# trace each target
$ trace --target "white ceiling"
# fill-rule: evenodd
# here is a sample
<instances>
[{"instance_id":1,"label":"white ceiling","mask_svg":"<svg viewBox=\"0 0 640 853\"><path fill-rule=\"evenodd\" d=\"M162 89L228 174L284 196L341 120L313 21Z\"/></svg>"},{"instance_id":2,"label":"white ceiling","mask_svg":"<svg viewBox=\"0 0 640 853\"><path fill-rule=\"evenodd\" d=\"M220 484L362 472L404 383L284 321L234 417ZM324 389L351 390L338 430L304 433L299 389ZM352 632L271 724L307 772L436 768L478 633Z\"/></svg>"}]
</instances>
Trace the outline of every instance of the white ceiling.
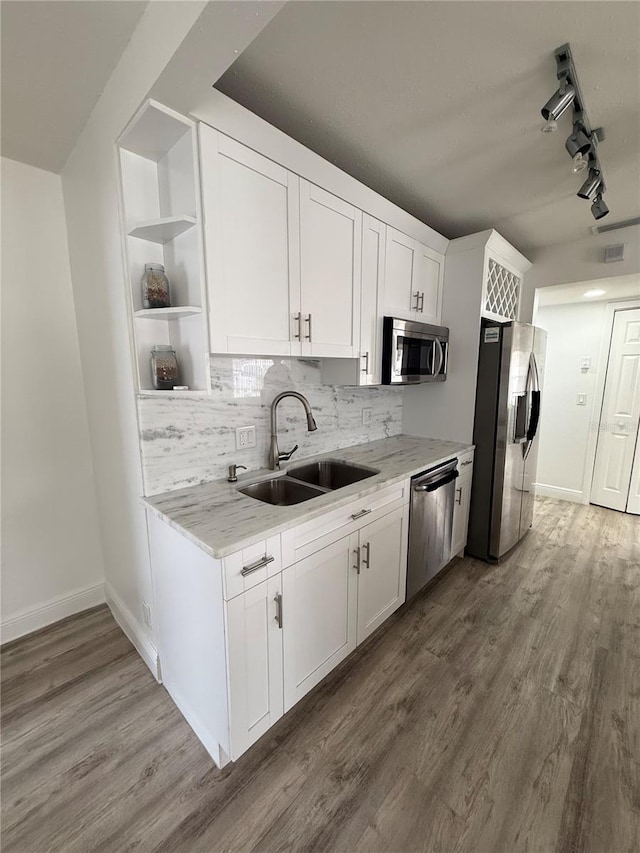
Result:
<instances>
[{"instance_id":1,"label":"white ceiling","mask_svg":"<svg viewBox=\"0 0 640 853\"><path fill-rule=\"evenodd\" d=\"M580 302L596 302L626 299L640 299L640 276L636 275L621 276L571 284L544 287L536 289L537 308ZM593 296L593 291L602 291L597 296ZM591 292L590 296L584 295Z\"/></svg>"},{"instance_id":2,"label":"white ceiling","mask_svg":"<svg viewBox=\"0 0 640 853\"><path fill-rule=\"evenodd\" d=\"M593 223L589 203L575 197L584 176L572 174L564 143L570 129L570 115L564 115L556 134L542 134L540 109L557 87L553 51L565 42L570 42L591 123L605 126L607 137L599 150L607 184L608 222L626 219L640 212L640 3L630 2L472 2L288 2L215 85L226 94L451 238L495 226L523 252L587 236Z\"/></svg>"},{"instance_id":3,"label":"white ceiling","mask_svg":"<svg viewBox=\"0 0 640 853\"><path fill-rule=\"evenodd\" d=\"M136 0L38 0L3 0L0 6L1 24L1 115L2 121L1 148L3 156L55 172L61 170L90 113L127 44L147 4Z\"/></svg>"}]
</instances>

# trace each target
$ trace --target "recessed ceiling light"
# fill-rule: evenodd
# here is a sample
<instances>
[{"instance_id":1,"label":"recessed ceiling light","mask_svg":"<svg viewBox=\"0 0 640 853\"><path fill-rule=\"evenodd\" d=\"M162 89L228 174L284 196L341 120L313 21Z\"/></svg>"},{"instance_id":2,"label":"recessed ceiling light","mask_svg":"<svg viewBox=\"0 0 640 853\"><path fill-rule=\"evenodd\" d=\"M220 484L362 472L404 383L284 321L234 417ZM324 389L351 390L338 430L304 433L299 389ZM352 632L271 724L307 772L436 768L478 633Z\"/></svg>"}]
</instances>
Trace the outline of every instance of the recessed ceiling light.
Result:
<instances>
[{"instance_id":1,"label":"recessed ceiling light","mask_svg":"<svg viewBox=\"0 0 640 853\"><path fill-rule=\"evenodd\" d=\"M589 298L593 298L604 295L606 294L606 290L600 289L593 289L585 292L582 296Z\"/></svg>"}]
</instances>

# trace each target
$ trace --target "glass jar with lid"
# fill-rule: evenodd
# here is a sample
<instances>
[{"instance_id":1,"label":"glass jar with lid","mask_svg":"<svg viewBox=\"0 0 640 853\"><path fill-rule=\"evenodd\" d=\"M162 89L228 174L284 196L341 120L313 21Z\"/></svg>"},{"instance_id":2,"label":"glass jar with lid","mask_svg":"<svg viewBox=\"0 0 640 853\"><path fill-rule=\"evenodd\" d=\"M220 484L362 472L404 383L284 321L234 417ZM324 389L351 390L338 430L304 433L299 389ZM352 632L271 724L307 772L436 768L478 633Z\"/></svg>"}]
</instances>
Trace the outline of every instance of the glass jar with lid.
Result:
<instances>
[{"instance_id":1,"label":"glass jar with lid","mask_svg":"<svg viewBox=\"0 0 640 853\"><path fill-rule=\"evenodd\" d=\"M141 280L143 308L148 309L167 308L171 306L170 297L169 282L163 265L159 263L147 263Z\"/></svg>"},{"instance_id":2,"label":"glass jar with lid","mask_svg":"<svg viewBox=\"0 0 640 853\"><path fill-rule=\"evenodd\" d=\"M171 345L154 345L151 351L151 368L153 384L156 390L173 390L174 387L180 384L178 363L175 350Z\"/></svg>"}]
</instances>

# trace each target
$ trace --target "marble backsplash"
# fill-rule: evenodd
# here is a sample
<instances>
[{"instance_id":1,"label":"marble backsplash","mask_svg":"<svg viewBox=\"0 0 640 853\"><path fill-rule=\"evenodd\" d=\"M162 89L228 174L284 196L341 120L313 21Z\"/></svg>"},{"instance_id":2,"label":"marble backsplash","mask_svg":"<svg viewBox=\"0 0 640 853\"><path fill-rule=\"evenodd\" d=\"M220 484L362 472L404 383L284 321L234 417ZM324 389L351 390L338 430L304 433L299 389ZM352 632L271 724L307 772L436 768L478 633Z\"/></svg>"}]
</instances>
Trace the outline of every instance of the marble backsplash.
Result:
<instances>
[{"instance_id":1,"label":"marble backsplash","mask_svg":"<svg viewBox=\"0 0 640 853\"><path fill-rule=\"evenodd\" d=\"M138 402L145 495L151 495L225 477L230 463L246 465L249 471L267 467L270 432L269 424L270 402L282 390L295 390L305 395L311 404L318 428L314 433L307 432L303 408L296 399L285 399L278 406L278 428L280 449L286 451L299 444L293 460L399 434L402 428L402 389L385 386L357 388L321 384L320 362L306 359L267 359L240 357L210 356L212 391L207 397L141 397ZM256 425L257 447L235 450L235 428ZM371 424L362 425L362 410L365 406L372 409Z\"/></svg>"}]
</instances>

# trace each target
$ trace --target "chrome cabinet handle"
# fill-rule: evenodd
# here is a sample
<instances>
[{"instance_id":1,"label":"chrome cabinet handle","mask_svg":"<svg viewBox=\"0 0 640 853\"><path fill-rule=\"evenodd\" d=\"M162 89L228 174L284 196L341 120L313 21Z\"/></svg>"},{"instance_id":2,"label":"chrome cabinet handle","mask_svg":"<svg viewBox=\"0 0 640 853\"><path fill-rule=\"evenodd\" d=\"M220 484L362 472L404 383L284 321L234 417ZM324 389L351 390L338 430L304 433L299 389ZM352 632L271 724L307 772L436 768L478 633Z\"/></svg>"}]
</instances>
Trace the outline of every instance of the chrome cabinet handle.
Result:
<instances>
[{"instance_id":1,"label":"chrome cabinet handle","mask_svg":"<svg viewBox=\"0 0 640 853\"><path fill-rule=\"evenodd\" d=\"M419 295L419 300L417 310L421 313L425 312L424 311L424 292L420 292Z\"/></svg>"},{"instance_id":2,"label":"chrome cabinet handle","mask_svg":"<svg viewBox=\"0 0 640 853\"><path fill-rule=\"evenodd\" d=\"M472 464L473 460L468 460L461 463L461 467L463 467Z\"/></svg>"},{"instance_id":3,"label":"chrome cabinet handle","mask_svg":"<svg viewBox=\"0 0 640 853\"><path fill-rule=\"evenodd\" d=\"M462 488L461 487L456 489L456 493L457 497L456 496L455 502L456 504L461 505L462 492Z\"/></svg>"},{"instance_id":4,"label":"chrome cabinet handle","mask_svg":"<svg viewBox=\"0 0 640 853\"><path fill-rule=\"evenodd\" d=\"M366 553L366 557L363 557L363 564L368 570L370 567L370 542L366 542L362 547Z\"/></svg>"},{"instance_id":5,"label":"chrome cabinet handle","mask_svg":"<svg viewBox=\"0 0 640 853\"><path fill-rule=\"evenodd\" d=\"M312 340L312 316L310 312L305 319L305 321L308 325L308 334L305 335L305 339L311 342Z\"/></svg>"},{"instance_id":6,"label":"chrome cabinet handle","mask_svg":"<svg viewBox=\"0 0 640 853\"><path fill-rule=\"evenodd\" d=\"M275 620L280 630L283 626L283 617L282 596L279 592L274 596L274 601L276 605L276 611Z\"/></svg>"},{"instance_id":7,"label":"chrome cabinet handle","mask_svg":"<svg viewBox=\"0 0 640 853\"><path fill-rule=\"evenodd\" d=\"M351 516L352 520L356 520L372 512L372 509L364 509L352 515Z\"/></svg>"},{"instance_id":8,"label":"chrome cabinet handle","mask_svg":"<svg viewBox=\"0 0 640 853\"><path fill-rule=\"evenodd\" d=\"M360 549L359 547L353 550L353 551L355 562L353 566L354 569L356 569L357 573L360 574Z\"/></svg>"},{"instance_id":9,"label":"chrome cabinet handle","mask_svg":"<svg viewBox=\"0 0 640 853\"><path fill-rule=\"evenodd\" d=\"M369 372L369 353L367 350L362 357L363 359L364 357L365 365L362 369L361 367L361 372L363 372L366 374L370 373Z\"/></svg>"},{"instance_id":10,"label":"chrome cabinet handle","mask_svg":"<svg viewBox=\"0 0 640 853\"><path fill-rule=\"evenodd\" d=\"M275 557L266 554L253 563L247 565L242 567L241 574L244 577L264 567L270 563L274 561Z\"/></svg>"},{"instance_id":11,"label":"chrome cabinet handle","mask_svg":"<svg viewBox=\"0 0 640 853\"><path fill-rule=\"evenodd\" d=\"M302 316L300 312L294 315L294 320L297 324L297 331L294 335L294 339L299 341L301 340L302 328L301 329L302 323Z\"/></svg>"},{"instance_id":12,"label":"chrome cabinet handle","mask_svg":"<svg viewBox=\"0 0 640 853\"><path fill-rule=\"evenodd\" d=\"M414 293L412 293L412 297L415 297L416 301L416 302L415 306L412 306L412 310L418 312L419 310L420 297L420 293L421 292L417 291Z\"/></svg>"}]
</instances>

